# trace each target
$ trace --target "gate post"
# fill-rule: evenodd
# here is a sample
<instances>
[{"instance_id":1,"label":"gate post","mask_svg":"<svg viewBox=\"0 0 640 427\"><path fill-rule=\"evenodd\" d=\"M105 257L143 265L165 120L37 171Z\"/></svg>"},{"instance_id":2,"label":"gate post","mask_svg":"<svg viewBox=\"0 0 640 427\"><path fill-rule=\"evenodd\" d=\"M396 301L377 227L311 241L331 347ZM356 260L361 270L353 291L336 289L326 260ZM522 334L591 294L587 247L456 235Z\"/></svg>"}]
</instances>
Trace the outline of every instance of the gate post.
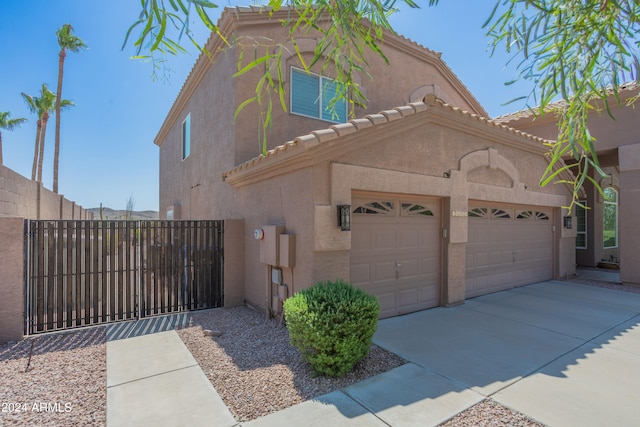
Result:
<instances>
[{"instance_id":1,"label":"gate post","mask_svg":"<svg viewBox=\"0 0 640 427\"><path fill-rule=\"evenodd\" d=\"M12 341L22 340L24 331L25 281L25 247L24 243L25 235L24 218L0 218L0 265L0 344Z\"/></svg>"}]
</instances>

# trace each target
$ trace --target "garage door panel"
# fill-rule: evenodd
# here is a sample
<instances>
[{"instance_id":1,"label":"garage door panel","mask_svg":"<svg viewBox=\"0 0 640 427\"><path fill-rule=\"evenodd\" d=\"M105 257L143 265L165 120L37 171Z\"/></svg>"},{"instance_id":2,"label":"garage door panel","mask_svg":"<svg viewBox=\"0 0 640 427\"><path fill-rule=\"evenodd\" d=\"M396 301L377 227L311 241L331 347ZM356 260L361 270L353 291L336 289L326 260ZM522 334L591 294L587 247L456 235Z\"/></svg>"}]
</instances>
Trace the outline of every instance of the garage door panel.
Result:
<instances>
[{"instance_id":1,"label":"garage door panel","mask_svg":"<svg viewBox=\"0 0 640 427\"><path fill-rule=\"evenodd\" d=\"M396 237L396 232L392 229L384 229L380 230L375 230L374 232L372 249L384 250L393 249L397 246Z\"/></svg>"},{"instance_id":2,"label":"garage door panel","mask_svg":"<svg viewBox=\"0 0 640 427\"><path fill-rule=\"evenodd\" d=\"M363 263L359 264L351 263L351 269L350 273L351 277L350 280L352 284L357 285L366 284L371 281L370 269L370 265L367 263Z\"/></svg>"},{"instance_id":3,"label":"garage door panel","mask_svg":"<svg viewBox=\"0 0 640 427\"><path fill-rule=\"evenodd\" d=\"M396 307L395 298L395 292L387 292L385 293L380 293L376 294L380 306L381 314L385 313L387 318L391 312L392 316L395 311L395 305Z\"/></svg>"},{"instance_id":4,"label":"garage door panel","mask_svg":"<svg viewBox=\"0 0 640 427\"><path fill-rule=\"evenodd\" d=\"M487 212L493 212L480 218L469 218L469 237L466 250L467 298L552 278L553 258L553 235L551 230L550 211L538 215L542 210L531 207L515 208L501 207L497 208L487 207ZM494 218L493 213L500 211L509 212L510 218ZM470 211L482 207L471 204ZM531 215L522 215L522 211L532 211Z\"/></svg>"},{"instance_id":5,"label":"garage door panel","mask_svg":"<svg viewBox=\"0 0 640 427\"><path fill-rule=\"evenodd\" d=\"M401 248L405 248L416 249L420 247L420 243L419 234L416 233L415 229L407 228L409 229L404 229L399 231L399 241L397 247Z\"/></svg>"},{"instance_id":6,"label":"garage door panel","mask_svg":"<svg viewBox=\"0 0 640 427\"><path fill-rule=\"evenodd\" d=\"M387 280L391 280L395 279L396 271L395 263L387 261L385 262L378 262L374 264L375 273L374 278L375 276L376 281Z\"/></svg>"},{"instance_id":7,"label":"garage door panel","mask_svg":"<svg viewBox=\"0 0 640 427\"><path fill-rule=\"evenodd\" d=\"M428 201L417 203L405 203L400 200L388 200L395 208L386 209L383 213L367 214L371 209L359 209L360 206L376 204L376 202L354 199L352 203L353 208L352 223L351 280L357 279L358 286L379 298L382 318L440 305L440 216L439 202ZM369 275L365 271L364 265L369 265ZM363 239L355 243L354 239ZM377 207L383 205L378 201Z\"/></svg>"},{"instance_id":8,"label":"garage door panel","mask_svg":"<svg viewBox=\"0 0 640 427\"><path fill-rule=\"evenodd\" d=\"M353 229L351 233L352 233L352 243L351 248L352 252L363 251L371 249L371 234L372 234L370 230L362 229Z\"/></svg>"},{"instance_id":9,"label":"garage door panel","mask_svg":"<svg viewBox=\"0 0 640 427\"><path fill-rule=\"evenodd\" d=\"M406 307L414 305L417 305L419 300L418 295L418 289L414 287L407 289L398 291L399 299L399 303L400 307Z\"/></svg>"}]
</instances>

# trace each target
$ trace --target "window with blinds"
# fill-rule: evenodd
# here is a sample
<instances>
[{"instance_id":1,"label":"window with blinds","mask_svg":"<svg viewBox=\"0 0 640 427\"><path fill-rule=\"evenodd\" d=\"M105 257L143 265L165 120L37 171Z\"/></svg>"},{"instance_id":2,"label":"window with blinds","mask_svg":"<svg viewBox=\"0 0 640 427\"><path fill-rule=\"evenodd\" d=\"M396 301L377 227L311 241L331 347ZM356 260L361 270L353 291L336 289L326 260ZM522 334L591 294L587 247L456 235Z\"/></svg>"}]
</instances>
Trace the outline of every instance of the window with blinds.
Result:
<instances>
[{"instance_id":1,"label":"window with blinds","mask_svg":"<svg viewBox=\"0 0 640 427\"><path fill-rule=\"evenodd\" d=\"M326 121L344 123L347 119L347 105L346 100L336 98L339 92L340 88L339 84L332 79L303 71L292 67L291 72L291 88L290 92L291 102L291 112L295 114L321 119Z\"/></svg>"}]
</instances>

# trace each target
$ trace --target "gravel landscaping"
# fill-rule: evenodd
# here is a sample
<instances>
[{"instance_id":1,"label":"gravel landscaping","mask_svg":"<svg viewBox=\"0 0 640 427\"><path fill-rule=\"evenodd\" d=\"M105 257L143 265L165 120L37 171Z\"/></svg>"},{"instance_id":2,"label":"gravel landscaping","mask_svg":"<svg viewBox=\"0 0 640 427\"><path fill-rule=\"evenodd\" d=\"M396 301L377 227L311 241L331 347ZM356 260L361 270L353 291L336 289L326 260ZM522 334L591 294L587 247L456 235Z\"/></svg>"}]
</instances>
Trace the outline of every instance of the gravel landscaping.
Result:
<instances>
[{"instance_id":1,"label":"gravel landscaping","mask_svg":"<svg viewBox=\"0 0 640 427\"><path fill-rule=\"evenodd\" d=\"M0 426L104 426L106 422L106 351L105 326L66 333L49 334L27 339L11 344L0 345L0 418Z\"/></svg>"},{"instance_id":2,"label":"gravel landscaping","mask_svg":"<svg viewBox=\"0 0 640 427\"><path fill-rule=\"evenodd\" d=\"M192 326L177 331L181 338L238 421L247 421L272 413L389 370L405 363L401 358L372 344L370 355L357 364L352 372L339 379L322 376L314 377L309 367L301 358L297 350L290 345L287 329L275 319L266 320L264 314L247 307L239 307L230 309L216 309L192 314ZM204 330L223 332L219 337L205 336Z\"/></svg>"},{"instance_id":3,"label":"gravel landscaping","mask_svg":"<svg viewBox=\"0 0 640 427\"><path fill-rule=\"evenodd\" d=\"M401 358L372 344L369 356L358 364L353 372L340 379L321 376L315 377L296 349L290 345L287 329L276 319L265 320L264 314L247 307L238 307L231 309L216 309L192 313L191 326L177 332L237 420L243 422L275 412L397 367L405 363ZM0 345L0 426L104 426L106 422L106 351L105 326L61 333L41 335L10 344ZM542 425L487 398L446 422L442 426L516 426L530 427ZM603 287L640 294L640 288L584 278L575 278L567 281L585 285ZM206 336L204 330L221 331L221 336Z\"/></svg>"}]
</instances>

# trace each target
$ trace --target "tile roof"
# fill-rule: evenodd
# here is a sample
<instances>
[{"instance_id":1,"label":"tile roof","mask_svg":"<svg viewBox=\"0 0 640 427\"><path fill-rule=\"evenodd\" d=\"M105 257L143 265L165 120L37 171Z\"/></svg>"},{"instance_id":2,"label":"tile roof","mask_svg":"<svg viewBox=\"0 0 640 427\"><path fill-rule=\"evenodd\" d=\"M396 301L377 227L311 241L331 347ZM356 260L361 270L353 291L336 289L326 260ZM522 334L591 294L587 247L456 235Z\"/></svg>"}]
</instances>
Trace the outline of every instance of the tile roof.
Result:
<instances>
[{"instance_id":1,"label":"tile roof","mask_svg":"<svg viewBox=\"0 0 640 427\"><path fill-rule=\"evenodd\" d=\"M528 139L533 142L541 144L547 141L541 138L513 128L499 122L461 109L446 103L432 95L428 95L423 101L417 102L372 114L365 115L363 118L353 119L345 123L333 125L328 128L310 132L267 151L266 155L260 155L237 166L223 174L224 179L260 164L268 164L270 160L278 157L293 148L301 147L308 148L351 134L373 127L384 126L392 122L412 116L432 108L436 108L455 113L470 120L475 120L489 127Z\"/></svg>"},{"instance_id":2,"label":"tile roof","mask_svg":"<svg viewBox=\"0 0 640 427\"><path fill-rule=\"evenodd\" d=\"M500 123L508 123L522 119L534 117L540 109L536 108L527 109L510 113L496 117L493 120ZM636 82L627 82L629 83L624 83L619 86L619 93L621 94L640 90L640 85ZM545 113L554 111L568 104L564 100L561 100L548 104L545 109ZM608 91L611 96L613 94L613 90L609 89Z\"/></svg>"}]
</instances>

